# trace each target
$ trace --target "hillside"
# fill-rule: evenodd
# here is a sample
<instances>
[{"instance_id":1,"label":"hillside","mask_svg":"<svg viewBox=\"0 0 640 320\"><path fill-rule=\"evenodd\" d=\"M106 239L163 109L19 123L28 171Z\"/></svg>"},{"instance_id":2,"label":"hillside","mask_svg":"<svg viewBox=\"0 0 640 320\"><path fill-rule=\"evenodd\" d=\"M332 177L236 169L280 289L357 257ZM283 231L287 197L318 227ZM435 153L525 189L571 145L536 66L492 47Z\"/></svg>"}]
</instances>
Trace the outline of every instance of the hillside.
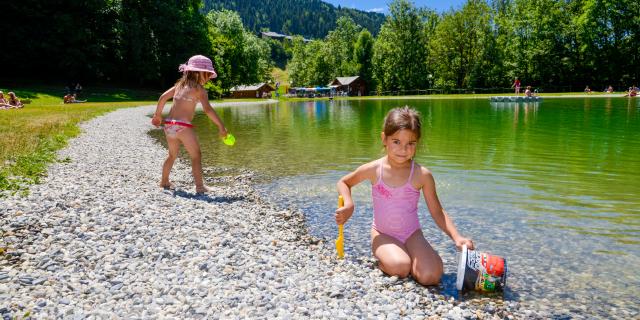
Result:
<instances>
[{"instance_id":1,"label":"hillside","mask_svg":"<svg viewBox=\"0 0 640 320\"><path fill-rule=\"evenodd\" d=\"M372 34L376 35L385 19L384 14L363 11L347 8L337 7L319 0L292 0L288 1L274 0L204 0L204 8L205 12L212 10L229 9L239 13L246 28L258 33L264 29L285 34L299 35L314 39L325 37L329 31L333 30L337 19L342 16L349 16L358 24L368 29Z\"/></svg>"}]
</instances>

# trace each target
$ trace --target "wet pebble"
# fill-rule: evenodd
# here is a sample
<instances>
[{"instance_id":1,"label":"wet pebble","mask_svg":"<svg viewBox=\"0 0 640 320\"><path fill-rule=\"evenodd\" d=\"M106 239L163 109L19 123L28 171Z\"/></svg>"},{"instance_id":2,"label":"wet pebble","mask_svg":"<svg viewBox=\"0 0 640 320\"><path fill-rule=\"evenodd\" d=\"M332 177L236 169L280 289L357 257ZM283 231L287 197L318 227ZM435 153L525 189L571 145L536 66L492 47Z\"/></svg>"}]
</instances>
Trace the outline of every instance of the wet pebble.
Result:
<instances>
[{"instance_id":1,"label":"wet pebble","mask_svg":"<svg viewBox=\"0 0 640 320\"><path fill-rule=\"evenodd\" d=\"M359 318L416 319L421 318L484 319L516 317L543 318L537 312L518 304L505 306L482 303L457 306L458 302L410 280L384 276L370 257L350 257L339 262L334 256L333 241L309 236L302 212L292 210L284 210L260 197L251 185L253 174L248 171L237 176L218 177L213 192L205 195L195 195L188 161L176 160L171 176L176 190L164 190L158 187L161 166L168 152L147 134L152 128L148 115L153 112L154 106L118 110L82 124L82 133L57 154L59 158L70 160L52 164L40 185L31 186L28 196L10 195L0 199L0 227L3 233L2 246L10 248L0 259L0 313L5 317L20 317L28 310L34 318L176 318L181 319L204 318Z\"/></svg>"}]
</instances>

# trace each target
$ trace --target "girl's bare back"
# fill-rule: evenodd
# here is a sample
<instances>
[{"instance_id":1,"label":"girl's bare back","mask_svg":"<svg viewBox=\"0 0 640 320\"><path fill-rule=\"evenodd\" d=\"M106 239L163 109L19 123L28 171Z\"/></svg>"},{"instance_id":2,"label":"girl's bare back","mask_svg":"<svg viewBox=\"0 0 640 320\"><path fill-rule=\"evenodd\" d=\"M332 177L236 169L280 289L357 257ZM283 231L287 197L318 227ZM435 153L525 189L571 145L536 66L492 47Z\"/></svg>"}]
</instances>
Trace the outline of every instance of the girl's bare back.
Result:
<instances>
[{"instance_id":1,"label":"girl's bare back","mask_svg":"<svg viewBox=\"0 0 640 320\"><path fill-rule=\"evenodd\" d=\"M173 104L169 114L169 118L191 122L194 116L197 103L201 101L200 100L202 95L203 88L199 87L195 88L185 87L179 89L174 87Z\"/></svg>"}]
</instances>

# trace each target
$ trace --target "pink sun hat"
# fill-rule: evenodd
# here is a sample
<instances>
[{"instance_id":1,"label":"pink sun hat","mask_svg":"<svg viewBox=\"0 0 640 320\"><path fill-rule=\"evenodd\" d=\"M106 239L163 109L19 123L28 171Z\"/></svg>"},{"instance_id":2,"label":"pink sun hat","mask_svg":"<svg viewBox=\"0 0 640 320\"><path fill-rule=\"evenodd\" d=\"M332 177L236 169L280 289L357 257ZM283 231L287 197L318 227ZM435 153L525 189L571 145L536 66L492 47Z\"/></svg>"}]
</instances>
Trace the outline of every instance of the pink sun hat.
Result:
<instances>
[{"instance_id":1,"label":"pink sun hat","mask_svg":"<svg viewBox=\"0 0 640 320\"><path fill-rule=\"evenodd\" d=\"M209 78L217 78L217 74L213 68L212 61L208 58L202 55L196 55L189 58L187 64L182 64L178 67L180 72L193 71L200 71L209 72L213 74Z\"/></svg>"}]
</instances>

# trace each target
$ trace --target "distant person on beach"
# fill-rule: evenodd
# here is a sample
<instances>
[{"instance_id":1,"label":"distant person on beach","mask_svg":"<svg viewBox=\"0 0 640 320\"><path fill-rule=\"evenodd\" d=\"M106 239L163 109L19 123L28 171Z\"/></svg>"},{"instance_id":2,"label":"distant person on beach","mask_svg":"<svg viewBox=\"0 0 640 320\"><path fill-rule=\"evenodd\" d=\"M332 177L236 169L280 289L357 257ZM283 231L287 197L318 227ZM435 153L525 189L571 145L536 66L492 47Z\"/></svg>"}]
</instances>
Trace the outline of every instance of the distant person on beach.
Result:
<instances>
[{"instance_id":1,"label":"distant person on beach","mask_svg":"<svg viewBox=\"0 0 640 320\"><path fill-rule=\"evenodd\" d=\"M201 103L205 113L218 128L218 135L223 138L228 134L223 123L209 103L208 94L203 85L217 76L210 59L201 55L197 55L190 58L186 64L180 65L179 69L183 74L176 84L161 95L158 101L156 110L152 119L152 124L156 126L164 125L169 154L163 165L160 186L164 188L172 188L169 177L172 166L178 155L180 144L184 145L191 158L192 172L197 193L203 193L210 190L204 184L202 176L201 153L200 147L191 122L194 116L197 103ZM162 113L165 103L172 98L173 104L170 110L168 118L162 120Z\"/></svg>"},{"instance_id":2,"label":"distant person on beach","mask_svg":"<svg viewBox=\"0 0 640 320\"><path fill-rule=\"evenodd\" d=\"M637 90L636 88L632 86L633 87L629 87L629 89L627 93L627 94L623 95L626 97L633 97L637 96Z\"/></svg>"},{"instance_id":3,"label":"distant person on beach","mask_svg":"<svg viewBox=\"0 0 640 320\"><path fill-rule=\"evenodd\" d=\"M608 87L606 91L608 93L613 93L614 91L613 87L611 85L609 86Z\"/></svg>"},{"instance_id":4,"label":"distant person on beach","mask_svg":"<svg viewBox=\"0 0 640 320\"><path fill-rule=\"evenodd\" d=\"M533 97L531 96L533 95L531 90L531 86L527 86L525 92L525 96L529 97Z\"/></svg>"},{"instance_id":5,"label":"distant person on beach","mask_svg":"<svg viewBox=\"0 0 640 320\"><path fill-rule=\"evenodd\" d=\"M514 88L515 88L515 93L517 96L520 92L521 83L519 79L516 77L514 81L514 82L511 87Z\"/></svg>"},{"instance_id":6,"label":"distant person on beach","mask_svg":"<svg viewBox=\"0 0 640 320\"><path fill-rule=\"evenodd\" d=\"M588 85L587 85L584 90L585 93L591 93L591 90Z\"/></svg>"},{"instance_id":7,"label":"distant person on beach","mask_svg":"<svg viewBox=\"0 0 640 320\"><path fill-rule=\"evenodd\" d=\"M473 249L473 242L459 234L453 222L441 205L437 195L434 178L430 170L413 161L421 134L421 122L418 112L406 106L390 110L385 118L381 135L382 142L387 154L381 158L362 165L354 171L341 178L337 184L338 191L344 200L344 206L335 210L335 220L338 225L345 224L354 212L354 203L352 199L351 188L367 179L372 185L373 209L373 223L371 231L373 255L379 260L379 268L388 275L404 278L410 275L422 285L433 285L438 284L443 273L443 262L439 255L424 237L418 216L418 202L422 191L433 220L453 241L459 250L464 244Z\"/></svg>"}]
</instances>

